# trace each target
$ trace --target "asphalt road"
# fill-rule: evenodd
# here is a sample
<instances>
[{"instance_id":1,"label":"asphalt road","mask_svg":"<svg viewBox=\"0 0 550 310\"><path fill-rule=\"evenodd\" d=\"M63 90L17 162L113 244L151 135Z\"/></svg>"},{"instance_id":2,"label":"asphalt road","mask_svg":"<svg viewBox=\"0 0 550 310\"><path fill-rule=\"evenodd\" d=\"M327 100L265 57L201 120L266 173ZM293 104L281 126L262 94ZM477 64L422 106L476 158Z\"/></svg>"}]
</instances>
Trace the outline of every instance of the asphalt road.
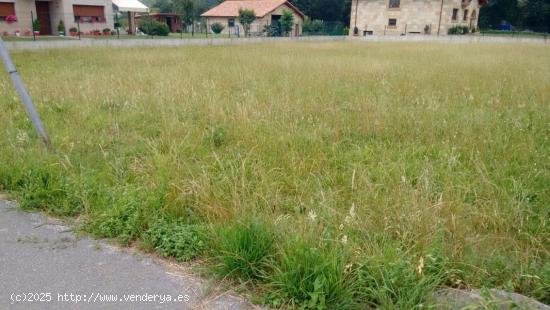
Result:
<instances>
[{"instance_id":1,"label":"asphalt road","mask_svg":"<svg viewBox=\"0 0 550 310\"><path fill-rule=\"evenodd\" d=\"M78 239L72 231L61 223L37 213L20 212L15 203L5 201L0 198L0 309L250 309L255 308L240 298L227 293L218 293L205 281L187 273L175 266L147 255L120 249L102 241L98 241L87 238Z\"/></svg>"}]
</instances>

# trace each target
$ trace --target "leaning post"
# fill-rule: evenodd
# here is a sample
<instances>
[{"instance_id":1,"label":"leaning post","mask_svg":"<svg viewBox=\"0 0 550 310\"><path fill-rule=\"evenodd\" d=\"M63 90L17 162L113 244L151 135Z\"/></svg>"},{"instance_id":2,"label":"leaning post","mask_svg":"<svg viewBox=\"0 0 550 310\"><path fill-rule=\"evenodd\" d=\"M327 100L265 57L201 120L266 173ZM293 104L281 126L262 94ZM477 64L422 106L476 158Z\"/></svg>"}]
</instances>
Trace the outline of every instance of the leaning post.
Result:
<instances>
[{"instance_id":1,"label":"leaning post","mask_svg":"<svg viewBox=\"0 0 550 310\"><path fill-rule=\"evenodd\" d=\"M31 98L27 91L23 82L15 66L12 61L10 56L5 47L2 39L0 37L0 56L17 91L25 107L27 113L45 146L49 149L53 149L52 148L51 142L45 130L42 122L35 108Z\"/></svg>"}]
</instances>

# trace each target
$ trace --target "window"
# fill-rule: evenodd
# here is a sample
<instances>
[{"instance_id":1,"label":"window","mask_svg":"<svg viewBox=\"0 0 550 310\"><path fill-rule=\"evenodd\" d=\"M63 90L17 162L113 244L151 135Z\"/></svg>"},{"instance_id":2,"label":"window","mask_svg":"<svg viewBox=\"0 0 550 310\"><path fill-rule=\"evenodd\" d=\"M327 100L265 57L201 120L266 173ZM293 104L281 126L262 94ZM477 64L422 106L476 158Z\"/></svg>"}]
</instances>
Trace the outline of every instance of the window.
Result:
<instances>
[{"instance_id":1,"label":"window","mask_svg":"<svg viewBox=\"0 0 550 310\"><path fill-rule=\"evenodd\" d=\"M400 6L400 0L389 0L389 8L399 8Z\"/></svg>"},{"instance_id":2,"label":"window","mask_svg":"<svg viewBox=\"0 0 550 310\"><path fill-rule=\"evenodd\" d=\"M228 19L228 27L230 28L235 27L235 19Z\"/></svg>"},{"instance_id":3,"label":"window","mask_svg":"<svg viewBox=\"0 0 550 310\"><path fill-rule=\"evenodd\" d=\"M10 3L0 2L0 21L2 21L6 20L6 17L9 16L15 16L15 12L14 3Z\"/></svg>"},{"instance_id":4,"label":"window","mask_svg":"<svg viewBox=\"0 0 550 310\"><path fill-rule=\"evenodd\" d=\"M453 9L452 16L452 21L457 21L458 17L458 14L459 10L457 9Z\"/></svg>"},{"instance_id":5,"label":"window","mask_svg":"<svg viewBox=\"0 0 550 310\"><path fill-rule=\"evenodd\" d=\"M465 10L464 13L463 17L463 21L467 21L468 17L469 10Z\"/></svg>"},{"instance_id":6,"label":"window","mask_svg":"<svg viewBox=\"0 0 550 310\"><path fill-rule=\"evenodd\" d=\"M397 19L391 18L390 20L389 18L388 25L390 27L396 27L397 23Z\"/></svg>"},{"instance_id":7,"label":"window","mask_svg":"<svg viewBox=\"0 0 550 310\"><path fill-rule=\"evenodd\" d=\"M75 20L75 22L86 23L105 22L104 7L102 6L77 5L76 5L73 5L73 9Z\"/></svg>"}]
</instances>

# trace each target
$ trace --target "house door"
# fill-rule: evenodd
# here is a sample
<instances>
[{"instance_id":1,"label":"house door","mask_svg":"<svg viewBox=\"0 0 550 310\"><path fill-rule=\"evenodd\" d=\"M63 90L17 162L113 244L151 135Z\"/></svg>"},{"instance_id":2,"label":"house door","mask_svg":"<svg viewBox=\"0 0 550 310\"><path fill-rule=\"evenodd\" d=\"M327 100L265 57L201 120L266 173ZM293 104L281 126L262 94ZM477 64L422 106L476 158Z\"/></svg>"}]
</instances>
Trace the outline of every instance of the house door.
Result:
<instances>
[{"instance_id":1,"label":"house door","mask_svg":"<svg viewBox=\"0 0 550 310\"><path fill-rule=\"evenodd\" d=\"M43 35L50 35L52 34L51 29L51 22L50 17L49 2L41 1L37 1L35 2L36 6L37 16L35 17L39 20L40 24L40 34Z\"/></svg>"},{"instance_id":2,"label":"house door","mask_svg":"<svg viewBox=\"0 0 550 310\"><path fill-rule=\"evenodd\" d=\"M299 24L295 24L295 28L294 26L295 31L295 35L296 37L300 36L300 28Z\"/></svg>"},{"instance_id":3,"label":"house door","mask_svg":"<svg viewBox=\"0 0 550 310\"><path fill-rule=\"evenodd\" d=\"M174 28L173 25L173 18L169 16L167 16L166 19L166 24L168 25L169 31L170 32L175 32L173 28Z\"/></svg>"}]
</instances>

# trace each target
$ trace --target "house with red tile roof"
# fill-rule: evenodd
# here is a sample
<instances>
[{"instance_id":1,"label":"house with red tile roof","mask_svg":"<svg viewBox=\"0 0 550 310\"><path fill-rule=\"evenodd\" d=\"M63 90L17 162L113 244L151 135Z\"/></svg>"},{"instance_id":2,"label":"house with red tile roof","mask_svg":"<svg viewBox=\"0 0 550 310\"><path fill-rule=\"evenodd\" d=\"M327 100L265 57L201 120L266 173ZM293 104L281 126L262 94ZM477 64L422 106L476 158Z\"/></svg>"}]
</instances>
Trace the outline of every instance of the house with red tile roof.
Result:
<instances>
[{"instance_id":1,"label":"house with red tile roof","mask_svg":"<svg viewBox=\"0 0 550 310\"><path fill-rule=\"evenodd\" d=\"M284 11L290 11L294 16L294 26L289 36L298 36L302 35L302 27L304 18L304 14L287 0L226 0L217 6L205 12L201 16L206 18L209 31L211 31L210 27L215 23L219 23L225 27L222 33L229 35L240 35L244 36L244 28L239 22L239 10L242 9L254 10L256 19L250 28L251 34L258 36L265 35L264 31L268 26L277 25Z\"/></svg>"},{"instance_id":2,"label":"house with red tile roof","mask_svg":"<svg viewBox=\"0 0 550 310\"><path fill-rule=\"evenodd\" d=\"M135 12L147 12L149 9L138 0L58 0L54 1L48 0L0 0L0 35L5 36L13 36L17 35L26 36L32 35L33 29L33 21L38 21L39 27L36 33L40 35L56 35L60 34L58 27L62 21L67 32L72 28L80 29L81 34L88 34L102 32L103 28L111 30L114 28L114 17L115 11L120 12L128 12L130 24L129 29L133 29L132 23Z\"/></svg>"}]
</instances>

